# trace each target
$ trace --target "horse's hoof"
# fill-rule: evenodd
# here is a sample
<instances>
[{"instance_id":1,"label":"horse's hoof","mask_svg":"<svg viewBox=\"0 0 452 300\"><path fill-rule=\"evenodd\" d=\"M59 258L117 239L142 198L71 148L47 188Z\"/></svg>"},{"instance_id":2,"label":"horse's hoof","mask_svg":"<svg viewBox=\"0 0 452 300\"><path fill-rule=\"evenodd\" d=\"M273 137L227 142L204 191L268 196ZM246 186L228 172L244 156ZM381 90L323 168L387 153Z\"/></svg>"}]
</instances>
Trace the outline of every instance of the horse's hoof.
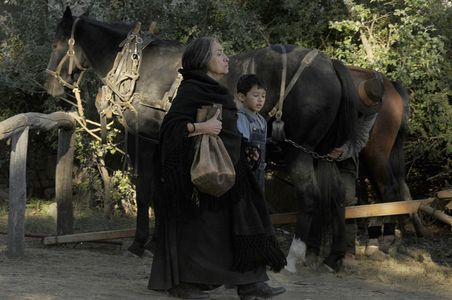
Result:
<instances>
[{"instance_id":1,"label":"horse's hoof","mask_svg":"<svg viewBox=\"0 0 452 300\"><path fill-rule=\"evenodd\" d=\"M394 245L395 241L395 235L385 235L381 237L379 241L379 250L380 250L386 253L389 253L391 247Z\"/></svg>"},{"instance_id":2,"label":"horse's hoof","mask_svg":"<svg viewBox=\"0 0 452 300\"><path fill-rule=\"evenodd\" d=\"M127 250L123 252L123 256L128 257L140 258L142 257L128 250Z\"/></svg>"},{"instance_id":3,"label":"horse's hoof","mask_svg":"<svg viewBox=\"0 0 452 300\"><path fill-rule=\"evenodd\" d=\"M285 266L283 270L284 270L291 274L295 274L297 271L295 264L294 266L289 266L289 264Z\"/></svg>"},{"instance_id":4,"label":"horse's hoof","mask_svg":"<svg viewBox=\"0 0 452 300\"><path fill-rule=\"evenodd\" d=\"M346 253L346 254L342 261L343 262L343 266L346 267L350 268L351 267L357 267L359 264L357 260L355 255L350 253Z\"/></svg>"},{"instance_id":5,"label":"horse's hoof","mask_svg":"<svg viewBox=\"0 0 452 300\"><path fill-rule=\"evenodd\" d=\"M145 249L145 248L138 243L139 242L133 241L133 243L128 247L127 251L132 255L138 257L142 257L144 253Z\"/></svg>"},{"instance_id":6,"label":"horse's hoof","mask_svg":"<svg viewBox=\"0 0 452 300\"><path fill-rule=\"evenodd\" d=\"M150 251L148 252L154 253L154 252L156 248L156 243L154 239L152 239L147 242L146 243L143 247L144 249Z\"/></svg>"},{"instance_id":7,"label":"horse's hoof","mask_svg":"<svg viewBox=\"0 0 452 300\"><path fill-rule=\"evenodd\" d=\"M317 254L310 252L308 252L305 258L304 265L312 269L317 269L319 265L319 257Z\"/></svg>"},{"instance_id":8,"label":"horse's hoof","mask_svg":"<svg viewBox=\"0 0 452 300\"><path fill-rule=\"evenodd\" d=\"M336 271L328 265L325 263L324 263L320 265L317 269L318 272L323 273L335 273Z\"/></svg>"},{"instance_id":9,"label":"horse's hoof","mask_svg":"<svg viewBox=\"0 0 452 300\"><path fill-rule=\"evenodd\" d=\"M388 256L387 254L380 250L380 246L378 240L379 239L369 239L368 243L365 250L365 255L371 259L377 261L381 261L385 260Z\"/></svg>"}]
</instances>

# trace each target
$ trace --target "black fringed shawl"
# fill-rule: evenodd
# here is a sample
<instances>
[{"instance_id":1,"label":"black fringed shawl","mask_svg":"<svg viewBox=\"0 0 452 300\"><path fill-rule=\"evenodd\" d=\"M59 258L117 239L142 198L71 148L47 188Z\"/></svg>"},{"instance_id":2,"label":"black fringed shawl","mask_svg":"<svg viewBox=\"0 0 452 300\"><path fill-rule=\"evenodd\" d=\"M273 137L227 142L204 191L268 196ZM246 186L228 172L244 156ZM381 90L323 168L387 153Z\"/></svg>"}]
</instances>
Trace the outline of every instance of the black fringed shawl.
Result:
<instances>
[{"instance_id":1,"label":"black fringed shawl","mask_svg":"<svg viewBox=\"0 0 452 300\"><path fill-rule=\"evenodd\" d=\"M178 93L162 123L160 139L163 171L165 204L163 208L167 210L166 215L191 218L196 216L201 209L231 209L231 227L234 244L234 261L232 269L243 272L267 265L276 271L281 270L285 264L285 257L280 249L275 237L268 211L261 191L248 165L241 147L241 136L237 128L237 110L232 96L226 88L203 72L199 71L180 71L184 78L179 88ZM222 104L223 109L222 120L222 130L219 135L226 147L236 169L236 183L231 189L219 198L197 192L192 185L190 175L190 169L194 153L194 138L188 138L187 123L195 121L197 108L216 103Z\"/></svg>"}]
</instances>

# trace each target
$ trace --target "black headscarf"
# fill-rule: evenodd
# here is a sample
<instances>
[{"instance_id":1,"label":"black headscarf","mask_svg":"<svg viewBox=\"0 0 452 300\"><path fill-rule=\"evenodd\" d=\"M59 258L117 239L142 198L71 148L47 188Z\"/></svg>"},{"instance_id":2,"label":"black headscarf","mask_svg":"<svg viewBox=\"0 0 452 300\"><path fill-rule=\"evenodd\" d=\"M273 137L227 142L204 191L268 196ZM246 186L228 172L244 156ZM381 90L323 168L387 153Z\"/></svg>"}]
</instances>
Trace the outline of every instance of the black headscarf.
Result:
<instances>
[{"instance_id":1,"label":"black headscarf","mask_svg":"<svg viewBox=\"0 0 452 300\"><path fill-rule=\"evenodd\" d=\"M252 172L249 168L241 144L242 139L237 127L237 110L232 96L227 89L202 71L180 71L184 78L179 88L178 93L173 102L170 110L163 120L160 138L164 185L164 198L165 204L162 208L167 210L165 215L176 214L180 217L194 217L203 209L231 209L232 234L234 242L234 265L230 268L240 271L246 271L269 265L273 270L278 271L285 265L285 257L277 243L262 192ZM219 135L223 142L234 164L236 172L236 183L230 190L218 198L197 191L191 183L190 170L194 154L194 138L188 138L187 122L195 122L197 109L204 105L211 105L217 103L222 104L222 129Z\"/></svg>"}]
</instances>

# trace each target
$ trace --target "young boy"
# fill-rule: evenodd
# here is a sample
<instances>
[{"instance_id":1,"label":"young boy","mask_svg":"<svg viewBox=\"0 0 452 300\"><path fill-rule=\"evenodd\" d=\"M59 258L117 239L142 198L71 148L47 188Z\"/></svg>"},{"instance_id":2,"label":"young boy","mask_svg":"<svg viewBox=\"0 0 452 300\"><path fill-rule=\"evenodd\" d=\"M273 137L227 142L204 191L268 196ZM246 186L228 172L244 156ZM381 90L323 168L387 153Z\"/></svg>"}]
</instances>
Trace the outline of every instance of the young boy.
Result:
<instances>
[{"instance_id":1,"label":"young boy","mask_svg":"<svg viewBox=\"0 0 452 300\"><path fill-rule=\"evenodd\" d=\"M266 97L266 91L263 83L255 74L245 74L240 77L237 84L238 99L243 104L238 113L238 121L237 126L242 135L247 141L246 149L247 157L250 167L254 172L257 180L263 191L265 182L264 171L266 165L265 162L265 153L267 129L267 124L264 118L259 113L265 103Z\"/></svg>"}]
</instances>

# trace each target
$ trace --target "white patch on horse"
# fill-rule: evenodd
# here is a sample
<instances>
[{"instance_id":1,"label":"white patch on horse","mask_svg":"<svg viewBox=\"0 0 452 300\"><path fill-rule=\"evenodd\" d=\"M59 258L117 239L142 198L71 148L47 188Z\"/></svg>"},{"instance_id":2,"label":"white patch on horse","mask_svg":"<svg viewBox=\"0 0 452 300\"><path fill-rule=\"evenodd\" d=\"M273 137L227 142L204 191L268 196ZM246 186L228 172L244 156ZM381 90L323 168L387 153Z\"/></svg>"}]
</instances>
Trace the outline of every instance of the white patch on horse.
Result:
<instances>
[{"instance_id":1,"label":"white patch on horse","mask_svg":"<svg viewBox=\"0 0 452 300\"><path fill-rule=\"evenodd\" d=\"M287 264L285 267L286 270L291 273L296 273L297 269L296 268L297 263L300 261L300 262L304 262L306 257L306 244L300 239L298 239L294 237L291 244L288 255L286 259L287 260Z\"/></svg>"}]
</instances>

